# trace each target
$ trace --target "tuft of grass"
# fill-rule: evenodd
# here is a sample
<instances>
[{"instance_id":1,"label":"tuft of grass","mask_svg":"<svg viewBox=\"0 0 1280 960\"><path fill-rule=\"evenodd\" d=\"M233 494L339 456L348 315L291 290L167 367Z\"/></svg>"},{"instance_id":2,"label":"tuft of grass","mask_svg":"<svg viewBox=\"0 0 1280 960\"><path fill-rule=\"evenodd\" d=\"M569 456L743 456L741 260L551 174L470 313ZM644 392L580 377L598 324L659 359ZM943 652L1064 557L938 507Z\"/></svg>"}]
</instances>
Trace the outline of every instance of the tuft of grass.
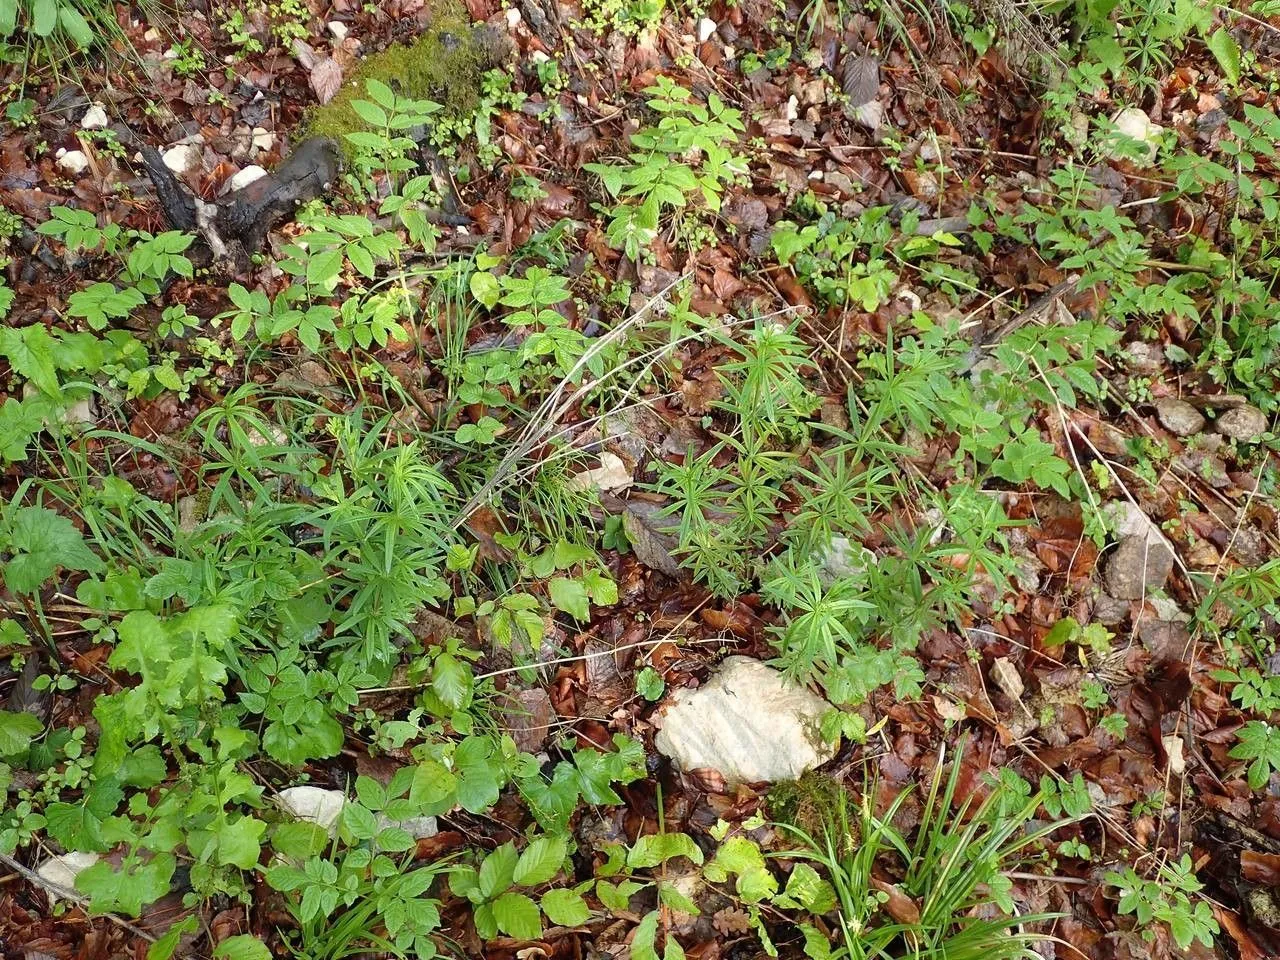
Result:
<instances>
[{"instance_id":1,"label":"tuft of grass","mask_svg":"<svg viewBox=\"0 0 1280 960\"><path fill-rule=\"evenodd\" d=\"M1027 851L1067 821L1031 827L1042 797L1019 795L997 786L982 801L956 798L962 756L958 752L947 774L940 756L913 839L893 824L911 791L903 790L882 816L873 813L870 790L855 802L845 794L828 809L817 832L782 823L783 828L801 841L801 848L777 855L816 863L826 871L837 897L838 931L833 944L813 926L799 925L809 947L826 960L894 960L905 957L956 960L1018 960L1037 956L1033 946L1047 937L1025 927L1055 918L1052 914L1018 915L1005 872L1024 860ZM885 868L896 880L892 884L883 879Z\"/></svg>"}]
</instances>

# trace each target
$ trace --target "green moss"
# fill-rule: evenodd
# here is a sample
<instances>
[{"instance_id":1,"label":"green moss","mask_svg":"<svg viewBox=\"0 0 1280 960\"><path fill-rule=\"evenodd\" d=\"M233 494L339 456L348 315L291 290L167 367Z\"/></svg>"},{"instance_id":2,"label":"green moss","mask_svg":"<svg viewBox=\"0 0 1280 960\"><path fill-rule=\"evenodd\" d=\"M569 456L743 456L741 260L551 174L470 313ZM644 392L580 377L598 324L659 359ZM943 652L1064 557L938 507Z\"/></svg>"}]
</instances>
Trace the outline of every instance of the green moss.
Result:
<instances>
[{"instance_id":1,"label":"green moss","mask_svg":"<svg viewBox=\"0 0 1280 960\"><path fill-rule=\"evenodd\" d=\"M776 783L767 795L766 806L770 819L797 827L815 838L820 838L828 827L838 821L840 806L849 801L843 785L832 777L816 772L808 772L796 781Z\"/></svg>"},{"instance_id":2,"label":"green moss","mask_svg":"<svg viewBox=\"0 0 1280 960\"><path fill-rule=\"evenodd\" d=\"M432 27L408 44L396 44L366 58L329 103L312 109L305 124L307 135L328 137L339 143L348 155L352 149L344 134L371 129L356 114L351 105L354 100L368 99L364 82L370 78L381 80L402 96L441 103L450 116L465 115L475 110L480 101L482 75L502 60L500 44L472 24L458 0L437 0Z\"/></svg>"}]
</instances>

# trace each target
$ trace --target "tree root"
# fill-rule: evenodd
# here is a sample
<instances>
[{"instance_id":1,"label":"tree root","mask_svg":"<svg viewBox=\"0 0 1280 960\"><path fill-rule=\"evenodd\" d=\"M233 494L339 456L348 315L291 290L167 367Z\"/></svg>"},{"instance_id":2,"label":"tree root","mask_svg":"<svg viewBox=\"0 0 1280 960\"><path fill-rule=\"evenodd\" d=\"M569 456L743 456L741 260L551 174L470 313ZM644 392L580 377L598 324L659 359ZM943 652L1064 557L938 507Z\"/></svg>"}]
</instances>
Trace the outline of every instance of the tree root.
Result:
<instances>
[{"instance_id":1,"label":"tree root","mask_svg":"<svg viewBox=\"0 0 1280 960\"><path fill-rule=\"evenodd\" d=\"M193 251L191 258L197 266L215 266L233 275L248 266L249 259L262 245L270 228L283 217L291 216L298 206L321 195L331 188L342 167L336 143L326 138L312 138L303 142L271 173L211 204L195 197L183 187L155 148L144 144L139 147L146 170L154 185L166 220L173 229L194 233L202 239L205 252Z\"/></svg>"}]
</instances>

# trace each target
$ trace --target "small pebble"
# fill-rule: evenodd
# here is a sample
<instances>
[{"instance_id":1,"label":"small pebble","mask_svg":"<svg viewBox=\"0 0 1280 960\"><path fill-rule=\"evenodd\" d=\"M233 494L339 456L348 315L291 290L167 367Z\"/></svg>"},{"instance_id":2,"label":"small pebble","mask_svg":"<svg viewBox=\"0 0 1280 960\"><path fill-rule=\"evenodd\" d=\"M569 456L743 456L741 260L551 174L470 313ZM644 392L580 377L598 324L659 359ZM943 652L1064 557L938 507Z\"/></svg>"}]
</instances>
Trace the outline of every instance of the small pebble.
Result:
<instances>
[{"instance_id":1,"label":"small pebble","mask_svg":"<svg viewBox=\"0 0 1280 960\"><path fill-rule=\"evenodd\" d=\"M704 43L716 32L718 25L715 21L705 17L700 20L698 27L698 42Z\"/></svg>"}]
</instances>

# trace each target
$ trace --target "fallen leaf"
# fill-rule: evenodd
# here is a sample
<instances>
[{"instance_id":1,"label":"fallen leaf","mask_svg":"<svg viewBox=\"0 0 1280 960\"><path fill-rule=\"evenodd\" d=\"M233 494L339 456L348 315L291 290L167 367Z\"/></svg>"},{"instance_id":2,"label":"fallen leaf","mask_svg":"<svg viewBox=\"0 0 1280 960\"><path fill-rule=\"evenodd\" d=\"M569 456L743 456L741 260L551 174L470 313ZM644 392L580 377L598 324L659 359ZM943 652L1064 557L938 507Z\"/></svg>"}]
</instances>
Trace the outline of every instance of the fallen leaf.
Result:
<instances>
[{"instance_id":1,"label":"fallen leaf","mask_svg":"<svg viewBox=\"0 0 1280 960\"><path fill-rule=\"evenodd\" d=\"M343 79L343 71L337 61L328 56L317 61L311 69L309 77L311 86L321 104L327 104L338 92L341 88Z\"/></svg>"}]
</instances>

